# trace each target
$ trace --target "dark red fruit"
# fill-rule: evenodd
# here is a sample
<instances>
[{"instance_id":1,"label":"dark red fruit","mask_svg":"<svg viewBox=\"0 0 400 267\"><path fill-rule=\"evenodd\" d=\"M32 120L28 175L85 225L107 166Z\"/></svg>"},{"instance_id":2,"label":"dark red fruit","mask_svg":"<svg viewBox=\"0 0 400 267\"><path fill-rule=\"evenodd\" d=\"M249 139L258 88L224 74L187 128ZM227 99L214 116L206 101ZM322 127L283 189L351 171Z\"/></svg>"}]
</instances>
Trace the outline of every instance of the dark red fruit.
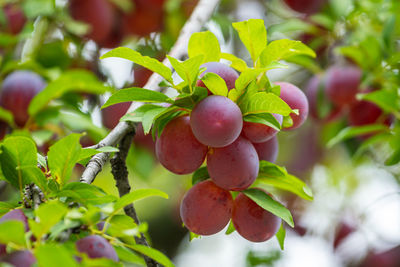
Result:
<instances>
[{"instance_id":1,"label":"dark red fruit","mask_svg":"<svg viewBox=\"0 0 400 267\"><path fill-rule=\"evenodd\" d=\"M0 25L0 30L6 32L13 34L18 34L23 28L27 20L22 10L19 5L15 4L7 4L3 7L3 11L6 19L5 25Z\"/></svg>"},{"instance_id":2,"label":"dark red fruit","mask_svg":"<svg viewBox=\"0 0 400 267\"><path fill-rule=\"evenodd\" d=\"M237 231L241 236L250 241L255 242L263 242L269 239L276 234L279 229L281 222L280 218L265 210L257 204L252 200L242 193L240 193L235 199L233 208L232 217L232 221Z\"/></svg>"},{"instance_id":3,"label":"dark red fruit","mask_svg":"<svg viewBox=\"0 0 400 267\"><path fill-rule=\"evenodd\" d=\"M124 14L122 21L122 25L124 34L128 34L140 36L146 36L153 32L161 31L163 27L164 12L162 6L165 1L156 1L138 0L134 1L134 8L128 13Z\"/></svg>"},{"instance_id":4,"label":"dark red fruit","mask_svg":"<svg viewBox=\"0 0 400 267\"><path fill-rule=\"evenodd\" d=\"M235 142L230 145L220 148L210 148L210 149L207 155L207 168L210 176L216 185L224 189L229 190L240 191L249 187L255 180L258 174L259 168L259 159L256 150L250 141L240 136Z\"/></svg>"},{"instance_id":5,"label":"dark red fruit","mask_svg":"<svg viewBox=\"0 0 400 267\"><path fill-rule=\"evenodd\" d=\"M237 72L232 68L222 63L216 62L210 62L203 64L199 67L205 67L206 69L205 71L200 74L200 78L204 76L207 73L214 73L220 76L226 83L228 90L235 88L235 82L236 80L239 76ZM207 88L206 87L202 80L198 80L196 84L196 86L203 87Z\"/></svg>"},{"instance_id":6,"label":"dark red fruit","mask_svg":"<svg viewBox=\"0 0 400 267\"><path fill-rule=\"evenodd\" d=\"M7 253L6 249L6 245L2 244L0 244L0 256L2 256L6 254Z\"/></svg>"},{"instance_id":7,"label":"dark red fruit","mask_svg":"<svg viewBox=\"0 0 400 267\"><path fill-rule=\"evenodd\" d=\"M84 237L76 242L76 247L78 251L87 254L89 258L107 258L116 261L120 260L119 259L115 250L112 245L110 245L108 241L104 238L100 236L96 235L92 235Z\"/></svg>"},{"instance_id":8,"label":"dark red fruit","mask_svg":"<svg viewBox=\"0 0 400 267\"><path fill-rule=\"evenodd\" d=\"M69 10L72 17L77 20L87 23L90 27L89 31L86 36L87 38L91 39L97 43L100 43L106 39L111 33L113 27L115 11L111 3L107 0L69 0Z\"/></svg>"},{"instance_id":9,"label":"dark red fruit","mask_svg":"<svg viewBox=\"0 0 400 267\"><path fill-rule=\"evenodd\" d=\"M29 231L29 227L27 218L26 216L21 209L14 209L3 215L0 219L0 223L3 222L13 220L20 221L24 224L25 232L27 232Z\"/></svg>"},{"instance_id":10,"label":"dark red fruit","mask_svg":"<svg viewBox=\"0 0 400 267\"><path fill-rule=\"evenodd\" d=\"M234 142L241 133L243 124L241 111L237 105L227 97L216 95L212 95L199 102L194 108L190 116L190 123L193 133L199 141L205 145L212 147L224 147Z\"/></svg>"},{"instance_id":11,"label":"dark red fruit","mask_svg":"<svg viewBox=\"0 0 400 267\"><path fill-rule=\"evenodd\" d=\"M34 96L42 90L46 85L45 81L41 77L35 73L30 71L15 71L7 76L3 82L0 94L0 105L13 113L15 122L18 126L23 127L27 121L29 117L28 112L28 107L30 103Z\"/></svg>"},{"instance_id":12,"label":"dark red fruit","mask_svg":"<svg viewBox=\"0 0 400 267\"><path fill-rule=\"evenodd\" d=\"M278 154L279 147L277 139L275 135L274 137L267 141L262 143L253 143L253 145L257 152L259 159L260 160L264 160L273 163L275 162Z\"/></svg>"},{"instance_id":13,"label":"dark red fruit","mask_svg":"<svg viewBox=\"0 0 400 267\"><path fill-rule=\"evenodd\" d=\"M197 140L193 134L190 125L189 116L181 116L169 122L164 129L160 137L156 141L156 155L161 164L170 171L176 174L186 174L191 173L198 169L204 161L208 148Z\"/></svg>"},{"instance_id":14,"label":"dark red fruit","mask_svg":"<svg viewBox=\"0 0 400 267\"><path fill-rule=\"evenodd\" d=\"M264 124L244 121L243 124L243 134L247 139L253 143L261 143L265 142L269 140L276 135L278 131ZM273 114L273 115L277 120L280 124L282 124L283 116L278 114Z\"/></svg>"},{"instance_id":15,"label":"dark red fruit","mask_svg":"<svg viewBox=\"0 0 400 267\"><path fill-rule=\"evenodd\" d=\"M36 260L32 253L29 251L26 250L22 251L16 251L9 254L0 259L0 262L5 262L10 264L16 267L29 267L33 266L36 262Z\"/></svg>"},{"instance_id":16,"label":"dark red fruit","mask_svg":"<svg viewBox=\"0 0 400 267\"><path fill-rule=\"evenodd\" d=\"M295 11L309 15L319 12L322 8L323 6L326 2L326 0L284 0L284 1L289 7Z\"/></svg>"},{"instance_id":17,"label":"dark red fruit","mask_svg":"<svg viewBox=\"0 0 400 267\"><path fill-rule=\"evenodd\" d=\"M121 117L126 114L131 104L131 102L122 102L124 103L119 103L108 107L103 109L102 110L102 121L104 126L109 129L112 129L118 124Z\"/></svg>"},{"instance_id":18,"label":"dark red fruit","mask_svg":"<svg viewBox=\"0 0 400 267\"><path fill-rule=\"evenodd\" d=\"M143 67L139 66L138 66L134 68L134 81L133 86L138 87L143 87L147 82L150 77L153 73L152 71Z\"/></svg>"},{"instance_id":19,"label":"dark red fruit","mask_svg":"<svg viewBox=\"0 0 400 267\"><path fill-rule=\"evenodd\" d=\"M341 243L343 241L352 233L357 229L352 225L349 224L345 222L342 222L338 227L338 228L336 231L334 241L334 245L333 243L334 248L337 248Z\"/></svg>"},{"instance_id":20,"label":"dark red fruit","mask_svg":"<svg viewBox=\"0 0 400 267\"><path fill-rule=\"evenodd\" d=\"M295 113L290 114L294 124L290 127L284 129L286 130L291 130L296 129L302 125L305 121L308 115L308 101L305 95L299 88L292 84L285 82L276 82L275 85L280 85L281 91L280 97L293 109L298 109L299 115L293 114Z\"/></svg>"},{"instance_id":21,"label":"dark red fruit","mask_svg":"<svg viewBox=\"0 0 400 267\"><path fill-rule=\"evenodd\" d=\"M365 101L359 101L355 103L354 103L350 108L348 119L350 125L355 126L361 126L376 123L383 114L383 110L380 108L375 104L371 102Z\"/></svg>"},{"instance_id":22,"label":"dark red fruit","mask_svg":"<svg viewBox=\"0 0 400 267\"><path fill-rule=\"evenodd\" d=\"M2 140L5 136L7 133L8 128L8 124L6 122L2 121L0 121L0 140Z\"/></svg>"},{"instance_id":23,"label":"dark red fruit","mask_svg":"<svg viewBox=\"0 0 400 267\"><path fill-rule=\"evenodd\" d=\"M400 265L400 245L389 250L382 252L372 252L369 254L367 256L359 266L360 267L399 267Z\"/></svg>"},{"instance_id":24,"label":"dark red fruit","mask_svg":"<svg viewBox=\"0 0 400 267\"><path fill-rule=\"evenodd\" d=\"M182 200L180 208L180 214L183 222L188 229L195 234L204 235L212 235L222 230L226 226L230 219L232 213L233 201L231 194L227 191L217 186L211 181L207 180L194 185L185 195Z\"/></svg>"},{"instance_id":25,"label":"dark red fruit","mask_svg":"<svg viewBox=\"0 0 400 267\"><path fill-rule=\"evenodd\" d=\"M309 81L306 88L306 94L309 104L309 111L312 118L318 121L325 122L329 122L334 120L338 118L342 113L342 108L331 103L326 94L326 87L322 76L318 75L314 75ZM318 107L324 106L324 108L329 104L331 109L323 114L318 109Z\"/></svg>"},{"instance_id":26,"label":"dark red fruit","mask_svg":"<svg viewBox=\"0 0 400 267\"><path fill-rule=\"evenodd\" d=\"M343 67L333 66L327 70L325 78L326 89L326 93L333 103L339 106L347 105L356 101L355 97L358 91L361 82L361 78L362 74L361 70L356 67L351 66L347 67Z\"/></svg>"}]
</instances>

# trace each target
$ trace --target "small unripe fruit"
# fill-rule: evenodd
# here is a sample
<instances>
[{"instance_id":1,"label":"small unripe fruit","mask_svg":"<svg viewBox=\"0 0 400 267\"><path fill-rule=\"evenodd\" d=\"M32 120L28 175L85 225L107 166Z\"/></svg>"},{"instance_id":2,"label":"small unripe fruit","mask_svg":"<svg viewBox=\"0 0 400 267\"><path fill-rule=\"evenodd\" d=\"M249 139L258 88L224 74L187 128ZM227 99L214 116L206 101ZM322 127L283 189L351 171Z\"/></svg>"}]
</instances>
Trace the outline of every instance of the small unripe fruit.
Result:
<instances>
[{"instance_id":1,"label":"small unripe fruit","mask_svg":"<svg viewBox=\"0 0 400 267\"><path fill-rule=\"evenodd\" d=\"M224 147L234 142L241 133L243 124L242 118L242 114L238 106L228 98L220 95L212 95L198 102L192 111L190 117L190 123L194 136L203 144L212 147Z\"/></svg>"},{"instance_id":2,"label":"small unripe fruit","mask_svg":"<svg viewBox=\"0 0 400 267\"><path fill-rule=\"evenodd\" d=\"M235 199L233 208L232 217L232 221L237 231L241 236L250 241L255 242L263 242L269 239L276 234L279 229L281 222L280 218L265 210L257 204L252 200L242 193L240 193Z\"/></svg>"},{"instance_id":3,"label":"small unripe fruit","mask_svg":"<svg viewBox=\"0 0 400 267\"><path fill-rule=\"evenodd\" d=\"M192 187L185 195L182 200L180 208L180 214L183 222L188 229L192 232L201 235L212 235L222 230L229 222L232 212L233 200L231 194L227 191L216 186L212 181L209 180L200 182Z\"/></svg>"}]
</instances>

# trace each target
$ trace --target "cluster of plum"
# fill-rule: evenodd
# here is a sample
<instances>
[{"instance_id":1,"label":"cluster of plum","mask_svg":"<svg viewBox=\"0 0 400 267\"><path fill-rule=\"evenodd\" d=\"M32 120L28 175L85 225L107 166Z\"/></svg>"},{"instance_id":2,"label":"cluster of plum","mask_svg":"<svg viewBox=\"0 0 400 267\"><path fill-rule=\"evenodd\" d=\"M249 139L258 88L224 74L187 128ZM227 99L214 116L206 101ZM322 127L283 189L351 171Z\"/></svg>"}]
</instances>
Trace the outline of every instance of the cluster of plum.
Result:
<instances>
[{"instance_id":1,"label":"cluster of plum","mask_svg":"<svg viewBox=\"0 0 400 267\"><path fill-rule=\"evenodd\" d=\"M106 239L101 236L97 235L89 235L79 240L75 243L76 249L79 253L86 254L90 258L106 258L110 259L114 261L120 261L114 248ZM36 263L36 259L30 250L19 250L8 252L6 245L0 243L0 263L2 262L10 264L17 267L28 267L32 266ZM27 217L21 209L14 209L3 215L0 219L0 224L7 221L18 221L23 223L25 232L29 232L30 230ZM77 261L81 261L81 257L76 257ZM34 237L31 237L31 240L34 240Z\"/></svg>"},{"instance_id":2,"label":"cluster of plum","mask_svg":"<svg viewBox=\"0 0 400 267\"><path fill-rule=\"evenodd\" d=\"M260 207L241 192L234 201L229 191L242 191L250 187L258 176L260 160L275 161L278 148L276 137L278 131L264 124L244 121L241 111L237 104L226 97L211 94L197 103L189 115L179 116L168 123L156 141L156 155L160 163L167 169L176 174L188 174L197 170L206 159L208 172L211 179L195 184L185 195L181 204L181 217L186 227L194 233L202 235L210 235L218 232L224 228L231 218L236 229L243 237L251 241L258 242L265 241L275 234L279 227L280 219ZM308 115L308 100L302 91L294 85L284 82L277 82L281 89L280 97L293 109L297 109L299 113L290 115L293 122L286 130L296 129L302 125ZM211 62L201 65L207 69L201 75L211 71L226 81L228 89L233 89L238 75L235 70L221 63ZM278 114L272 114L281 125L283 117ZM196 86L206 87L200 79Z\"/></svg>"},{"instance_id":3,"label":"cluster of plum","mask_svg":"<svg viewBox=\"0 0 400 267\"><path fill-rule=\"evenodd\" d=\"M320 122L329 122L339 118L346 113L349 126L361 126L378 123L390 124L390 118L384 113L382 109L375 104L371 102L363 100L357 100L356 95L360 92L362 72L360 69L354 66L333 66L327 69L325 73L313 76L309 81L307 86L306 93L310 106L310 113L311 117ZM371 92L373 90L365 90L363 93Z\"/></svg>"},{"instance_id":4,"label":"cluster of plum","mask_svg":"<svg viewBox=\"0 0 400 267\"><path fill-rule=\"evenodd\" d=\"M166 0L130 0L133 6L129 12L125 12L115 6L110 0L88 0L84 1L78 0L69 0L69 10L72 17L77 20L87 23L91 28L85 37L92 40L102 47L111 48L118 46L124 37L132 35L141 37L146 36L153 32L161 31L163 26L164 14L163 6Z\"/></svg>"}]
</instances>

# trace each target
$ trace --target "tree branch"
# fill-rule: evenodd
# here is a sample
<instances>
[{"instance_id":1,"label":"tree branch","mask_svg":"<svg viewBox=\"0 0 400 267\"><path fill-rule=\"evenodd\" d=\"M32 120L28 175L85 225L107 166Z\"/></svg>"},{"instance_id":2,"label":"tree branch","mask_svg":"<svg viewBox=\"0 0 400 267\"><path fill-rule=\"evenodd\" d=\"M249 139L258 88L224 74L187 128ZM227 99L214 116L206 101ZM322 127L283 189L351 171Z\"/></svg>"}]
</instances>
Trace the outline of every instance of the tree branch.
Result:
<instances>
[{"instance_id":1,"label":"tree branch","mask_svg":"<svg viewBox=\"0 0 400 267\"><path fill-rule=\"evenodd\" d=\"M170 51L169 55L176 58L183 58L187 53L187 45L191 34L200 31L204 24L209 20L220 0L200 0L192 14L182 29L178 38L175 44ZM108 153L99 153L90 160L80 179L81 182L92 183L108 159L109 155ZM115 128L98 144L98 147L107 146L114 146L119 143L122 138L133 129L134 125L126 122L119 122ZM151 90L158 91L160 90L159 84L163 78L154 72L144 87ZM127 113L131 112L141 105L141 103L133 102ZM162 62L171 69L173 69L169 61L166 59Z\"/></svg>"},{"instance_id":2,"label":"tree branch","mask_svg":"<svg viewBox=\"0 0 400 267\"><path fill-rule=\"evenodd\" d=\"M119 196L121 197L129 193L131 189L128 178L128 172L126 164L126 158L128 154L129 149L133 141L135 133L134 129L124 136L121 141L119 145L119 151L115 155L110 161L112 169L111 171L113 175L116 182L116 186L119 192ZM132 218L138 226L140 222L133 204L130 204L124 207L125 214ZM135 240L137 244L148 246L149 245L143 233L140 233L140 236L135 236ZM148 267L159 267L158 263L152 259L144 255L142 255Z\"/></svg>"}]
</instances>

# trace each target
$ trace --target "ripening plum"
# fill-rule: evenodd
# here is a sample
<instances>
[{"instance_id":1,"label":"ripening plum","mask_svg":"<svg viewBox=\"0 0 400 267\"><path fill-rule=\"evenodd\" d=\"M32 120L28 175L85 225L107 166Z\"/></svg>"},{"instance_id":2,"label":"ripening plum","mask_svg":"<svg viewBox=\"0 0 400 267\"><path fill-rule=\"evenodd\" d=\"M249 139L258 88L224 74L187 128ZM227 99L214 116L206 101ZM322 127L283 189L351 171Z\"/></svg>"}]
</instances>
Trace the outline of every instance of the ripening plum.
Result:
<instances>
[{"instance_id":1,"label":"ripening plum","mask_svg":"<svg viewBox=\"0 0 400 267\"><path fill-rule=\"evenodd\" d=\"M280 97L293 109L298 109L299 115L293 113L289 115L293 121L293 125L283 130L291 130L296 129L302 125L305 121L308 115L308 101L305 95L299 88L292 84L285 82L276 82L275 84L280 86L281 90L281 94Z\"/></svg>"},{"instance_id":2,"label":"ripening plum","mask_svg":"<svg viewBox=\"0 0 400 267\"><path fill-rule=\"evenodd\" d=\"M33 266L36 262L36 258L34 256L31 252L27 250L22 250L24 251L16 251L9 254L1 258L0 257L0 262L4 262L12 265L16 267L29 267Z\"/></svg>"},{"instance_id":3,"label":"ripening plum","mask_svg":"<svg viewBox=\"0 0 400 267\"><path fill-rule=\"evenodd\" d=\"M217 186L211 180L206 180L194 185L183 197L180 208L180 214L183 222L188 229L195 234L204 235L212 235L222 230L228 223L231 217L233 204L233 200L230 192Z\"/></svg>"},{"instance_id":4,"label":"ripening plum","mask_svg":"<svg viewBox=\"0 0 400 267\"><path fill-rule=\"evenodd\" d=\"M170 121L165 127L161 135L156 141L156 154L157 158L164 167L175 174L186 174L191 173L198 169L204 161L208 148L197 140L193 134L190 125L190 120L188 116L181 116Z\"/></svg>"},{"instance_id":5,"label":"ripening plum","mask_svg":"<svg viewBox=\"0 0 400 267\"><path fill-rule=\"evenodd\" d=\"M87 38L91 39L97 43L100 43L105 40L112 30L114 21L115 11L110 1L106 0L69 0L69 11L72 17L76 20L81 21L88 24L90 27L89 31L86 36Z\"/></svg>"},{"instance_id":6,"label":"ripening plum","mask_svg":"<svg viewBox=\"0 0 400 267\"><path fill-rule=\"evenodd\" d=\"M259 167L259 160L257 152L251 142L240 136L235 142L225 147L219 148L210 148L210 149L207 155L207 168L211 178L216 185L227 190L240 191L249 187L255 180L258 175Z\"/></svg>"},{"instance_id":7,"label":"ripening plum","mask_svg":"<svg viewBox=\"0 0 400 267\"><path fill-rule=\"evenodd\" d=\"M8 32L9 33L14 34L18 34L23 28L27 20L20 6L16 4L12 4L10 3L4 5L3 10L5 16L6 22L5 20L5 25L0 25L0 31Z\"/></svg>"},{"instance_id":8,"label":"ripening plum","mask_svg":"<svg viewBox=\"0 0 400 267\"><path fill-rule=\"evenodd\" d=\"M3 222L13 220L21 221L24 224L25 232L28 232L29 230L28 220L26 216L21 209L15 209L13 210L12 210L3 215L0 219L0 223Z\"/></svg>"},{"instance_id":9,"label":"ripening plum","mask_svg":"<svg viewBox=\"0 0 400 267\"><path fill-rule=\"evenodd\" d=\"M334 66L329 68L326 72L325 76L326 92L331 101L337 105L342 106L350 104L356 101L355 97L357 93L360 86L362 73L361 70L356 67L351 66L345 67Z\"/></svg>"},{"instance_id":10,"label":"ripening plum","mask_svg":"<svg viewBox=\"0 0 400 267\"><path fill-rule=\"evenodd\" d=\"M107 258L115 261L119 261L119 259L115 250L111 244L104 238L100 236L96 235L92 235L84 237L76 242L76 247L78 251L87 254L89 258Z\"/></svg>"},{"instance_id":11,"label":"ripening plum","mask_svg":"<svg viewBox=\"0 0 400 267\"><path fill-rule=\"evenodd\" d=\"M131 104L131 102L121 102L123 103L118 103L111 106L105 108L101 110L102 116L102 121L104 126L109 129L113 129L119 122L120 118L127 112Z\"/></svg>"},{"instance_id":12,"label":"ripening plum","mask_svg":"<svg viewBox=\"0 0 400 267\"><path fill-rule=\"evenodd\" d=\"M157 1L139 0L132 0L134 7L129 13L125 13L122 18L122 27L124 34L142 36L146 36L153 32L161 31L163 27L163 23L164 15L163 8L164 0Z\"/></svg>"},{"instance_id":13,"label":"ripening plum","mask_svg":"<svg viewBox=\"0 0 400 267\"><path fill-rule=\"evenodd\" d=\"M227 97L216 95L212 95L207 97L198 103L196 105L192 111L190 117L190 123L194 136L203 144L212 147L224 147L234 142L241 133L243 124L241 111L237 105Z\"/></svg>"},{"instance_id":14,"label":"ripening plum","mask_svg":"<svg viewBox=\"0 0 400 267\"><path fill-rule=\"evenodd\" d=\"M259 159L260 160L264 160L273 163L275 162L277 157L279 148L278 141L276 136L274 136L274 137L265 142L261 143L253 143L253 145L257 152Z\"/></svg>"},{"instance_id":15,"label":"ripening plum","mask_svg":"<svg viewBox=\"0 0 400 267\"><path fill-rule=\"evenodd\" d=\"M18 126L23 127L28 120L29 117L28 112L28 108L30 103L34 96L44 89L46 85L45 81L37 74L33 72L29 71L15 71L7 76L3 82L0 94L0 106L4 107L13 113L15 122Z\"/></svg>"},{"instance_id":16,"label":"ripening plum","mask_svg":"<svg viewBox=\"0 0 400 267\"><path fill-rule=\"evenodd\" d=\"M243 124L243 134L247 139L253 143L261 143L265 142L269 140L276 135L278 131L264 124L251 122L244 121ZM281 125L282 123L283 117L279 114L273 114L273 115L277 120Z\"/></svg>"},{"instance_id":17,"label":"ripening plum","mask_svg":"<svg viewBox=\"0 0 400 267\"><path fill-rule=\"evenodd\" d=\"M201 65L200 67L205 67L206 69L205 71L200 74L200 78L204 76L207 73L214 73L220 76L226 83L228 90L235 88L235 82L236 80L239 76L237 72L232 68L222 63L216 62L209 62ZM203 87L207 88L203 82L204 81L199 80L196 82L196 86Z\"/></svg>"},{"instance_id":18,"label":"ripening plum","mask_svg":"<svg viewBox=\"0 0 400 267\"><path fill-rule=\"evenodd\" d=\"M284 1L289 7L295 11L309 15L319 12L322 8L323 6L326 2L326 0L284 0Z\"/></svg>"},{"instance_id":19,"label":"ripening plum","mask_svg":"<svg viewBox=\"0 0 400 267\"><path fill-rule=\"evenodd\" d=\"M334 120L338 118L342 113L342 107L336 105L331 102L330 109L324 114L320 114L322 113L318 108L319 106L326 105L325 103L319 103L320 99L327 98L326 92L326 88L325 84L321 75L314 75L309 81L306 87L306 94L309 104L309 111L312 118L318 121L325 122L329 122ZM330 101L328 98L326 101Z\"/></svg>"},{"instance_id":20,"label":"ripening plum","mask_svg":"<svg viewBox=\"0 0 400 267\"><path fill-rule=\"evenodd\" d=\"M275 235L280 228L281 220L280 218L265 210L257 204L252 200L242 193L241 193L235 198L234 202L232 216L232 221L237 231L241 236L250 241L255 242L263 242L269 239Z\"/></svg>"},{"instance_id":21,"label":"ripening plum","mask_svg":"<svg viewBox=\"0 0 400 267\"><path fill-rule=\"evenodd\" d=\"M5 255L7 253L6 249L6 245L2 244L0 244L0 256Z\"/></svg>"},{"instance_id":22,"label":"ripening plum","mask_svg":"<svg viewBox=\"0 0 400 267\"><path fill-rule=\"evenodd\" d=\"M383 110L378 106L375 104L371 102L362 100L355 103L350 107L348 119L350 125L355 126L361 126L376 123L383 114Z\"/></svg>"},{"instance_id":23,"label":"ripening plum","mask_svg":"<svg viewBox=\"0 0 400 267\"><path fill-rule=\"evenodd\" d=\"M400 259L400 245L398 245L398 246L382 252L375 252L371 251L367 256L358 266L359 267L399 267Z\"/></svg>"}]
</instances>

